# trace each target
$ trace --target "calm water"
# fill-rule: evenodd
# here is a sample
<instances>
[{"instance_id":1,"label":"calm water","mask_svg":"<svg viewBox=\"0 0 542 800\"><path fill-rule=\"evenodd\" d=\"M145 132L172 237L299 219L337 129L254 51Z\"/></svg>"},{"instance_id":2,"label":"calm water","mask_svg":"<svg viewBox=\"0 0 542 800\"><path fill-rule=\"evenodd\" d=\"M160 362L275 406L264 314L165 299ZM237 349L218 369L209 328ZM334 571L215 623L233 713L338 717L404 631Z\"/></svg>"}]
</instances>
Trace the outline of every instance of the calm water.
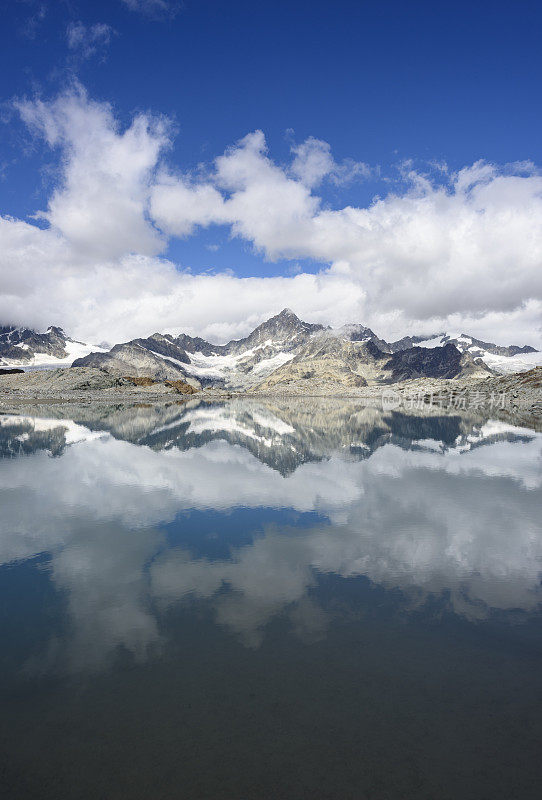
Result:
<instances>
[{"instance_id":1,"label":"calm water","mask_svg":"<svg viewBox=\"0 0 542 800\"><path fill-rule=\"evenodd\" d=\"M349 402L296 402L282 404L237 402L227 404L71 410L42 409L37 417L0 416L0 781L5 798L316 798L539 799L542 789L542 433L493 420L380 412Z\"/></svg>"}]
</instances>

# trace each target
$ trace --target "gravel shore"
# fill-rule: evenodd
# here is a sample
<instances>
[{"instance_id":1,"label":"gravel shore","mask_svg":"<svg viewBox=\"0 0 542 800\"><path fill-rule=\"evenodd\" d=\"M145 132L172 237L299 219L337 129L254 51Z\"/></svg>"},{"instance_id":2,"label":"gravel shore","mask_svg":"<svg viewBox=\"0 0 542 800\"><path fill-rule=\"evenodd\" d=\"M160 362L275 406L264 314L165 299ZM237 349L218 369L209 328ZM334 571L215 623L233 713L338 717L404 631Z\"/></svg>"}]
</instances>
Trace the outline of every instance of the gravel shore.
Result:
<instances>
[{"instance_id":1,"label":"gravel shore","mask_svg":"<svg viewBox=\"0 0 542 800\"><path fill-rule=\"evenodd\" d=\"M186 394L178 388L159 381L148 386L134 385L129 378L114 376L100 369L81 367L29 372L22 374L0 375L0 411L36 404L74 403L129 404L164 402L185 402L190 399L217 400L235 397L266 398L324 397L356 399L388 410L434 408L443 411L477 410L495 413L518 414L542 418L542 366L526 372L505 376L492 376L482 380L473 379L467 380L420 378L393 384L368 386L356 388L305 381L271 392L238 392L215 388L206 388L194 394Z\"/></svg>"}]
</instances>

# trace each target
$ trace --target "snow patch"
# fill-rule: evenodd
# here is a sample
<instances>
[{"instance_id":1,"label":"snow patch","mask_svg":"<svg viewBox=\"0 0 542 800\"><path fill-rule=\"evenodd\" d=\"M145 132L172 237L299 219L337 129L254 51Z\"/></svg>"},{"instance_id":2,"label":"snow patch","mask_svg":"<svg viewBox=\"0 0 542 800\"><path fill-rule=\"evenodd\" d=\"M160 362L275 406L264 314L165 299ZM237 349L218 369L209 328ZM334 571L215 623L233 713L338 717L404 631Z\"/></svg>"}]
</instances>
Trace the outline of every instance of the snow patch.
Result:
<instances>
[{"instance_id":1,"label":"snow patch","mask_svg":"<svg viewBox=\"0 0 542 800\"><path fill-rule=\"evenodd\" d=\"M269 372L270 373L276 369L294 358L294 354L281 351L274 356L262 360L254 366L252 371L260 375L265 372Z\"/></svg>"},{"instance_id":2,"label":"snow patch","mask_svg":"<svg viewBox=\"0 0 542 800\"><path fill-rule=\"evenodd\" d=\"M21 361L4 357L3 362L13 368L21 368L29 370L36 369L51 369L61 367L69 367L77 359L82 358L94 352L98 352L102 353L109 352L104 348L71 340L66 340L65 347L67 354L64 358L60 358L44 353L36 353L34 357L29 361ZM17 346L27 350L30 349L28 345L23 343Z\"/></svg>"},{"instance_id":3,"label":"snow patch","mask_svg":"<svg viewBox=\"0 0 542 800\"><path fill-rule=\"evenodd\" d=\"M518 372L525 372L537 366L542 366L542 353L540 352L519 354L512 356L495 355L490 353L484 352L483 359L487 366L501 374L510 374Z\"/></svg>"}]
</instances>

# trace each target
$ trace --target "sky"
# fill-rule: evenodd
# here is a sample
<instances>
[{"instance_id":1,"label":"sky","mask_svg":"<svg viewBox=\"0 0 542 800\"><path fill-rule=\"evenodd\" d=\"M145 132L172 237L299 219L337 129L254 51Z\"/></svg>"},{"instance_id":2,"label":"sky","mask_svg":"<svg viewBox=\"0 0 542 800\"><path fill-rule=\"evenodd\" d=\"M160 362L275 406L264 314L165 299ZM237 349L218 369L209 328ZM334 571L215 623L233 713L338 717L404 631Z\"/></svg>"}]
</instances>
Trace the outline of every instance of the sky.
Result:
<instances>
[{"instance_id":1,"label":"sky","mask_svg":"<svg viewBox=\"0 0 542 800\"><path fill-rule=\"evenodd\" d=\"M186 332L218 342L241 336L286 305L307 321L335 325L359 321L389 340L411 333L463 332L502 344L542 345L542 162L541 146L542 8L536 2L349 2L240 2L145 0L10 0L0 3L0 322L44 328L54 323L82 341L114 343L157 331Z\"/></svg>"}]
</instances>

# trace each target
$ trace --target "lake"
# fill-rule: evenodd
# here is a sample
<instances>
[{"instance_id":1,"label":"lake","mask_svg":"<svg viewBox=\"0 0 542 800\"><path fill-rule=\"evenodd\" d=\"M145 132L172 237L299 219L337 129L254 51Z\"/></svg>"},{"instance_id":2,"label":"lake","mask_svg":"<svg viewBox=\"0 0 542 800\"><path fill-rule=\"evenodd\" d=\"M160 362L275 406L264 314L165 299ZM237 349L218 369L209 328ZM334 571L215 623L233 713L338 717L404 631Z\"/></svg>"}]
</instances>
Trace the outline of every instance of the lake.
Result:
<instances>
[{"instance_id":1,"label":"lake","mask_svg":"<svg viewBox=\"0 0 542 800\"><path fill-rule=\"evenodd\" d=\"M73 406L28 407L24 415L0 415L0 782L5 798L309 798L481 800L540 798L542 773L542 433L511 421L456 414L384 411L347 400L296 400L238 401L133 407Z\"/></svg>"}]
</instances>

